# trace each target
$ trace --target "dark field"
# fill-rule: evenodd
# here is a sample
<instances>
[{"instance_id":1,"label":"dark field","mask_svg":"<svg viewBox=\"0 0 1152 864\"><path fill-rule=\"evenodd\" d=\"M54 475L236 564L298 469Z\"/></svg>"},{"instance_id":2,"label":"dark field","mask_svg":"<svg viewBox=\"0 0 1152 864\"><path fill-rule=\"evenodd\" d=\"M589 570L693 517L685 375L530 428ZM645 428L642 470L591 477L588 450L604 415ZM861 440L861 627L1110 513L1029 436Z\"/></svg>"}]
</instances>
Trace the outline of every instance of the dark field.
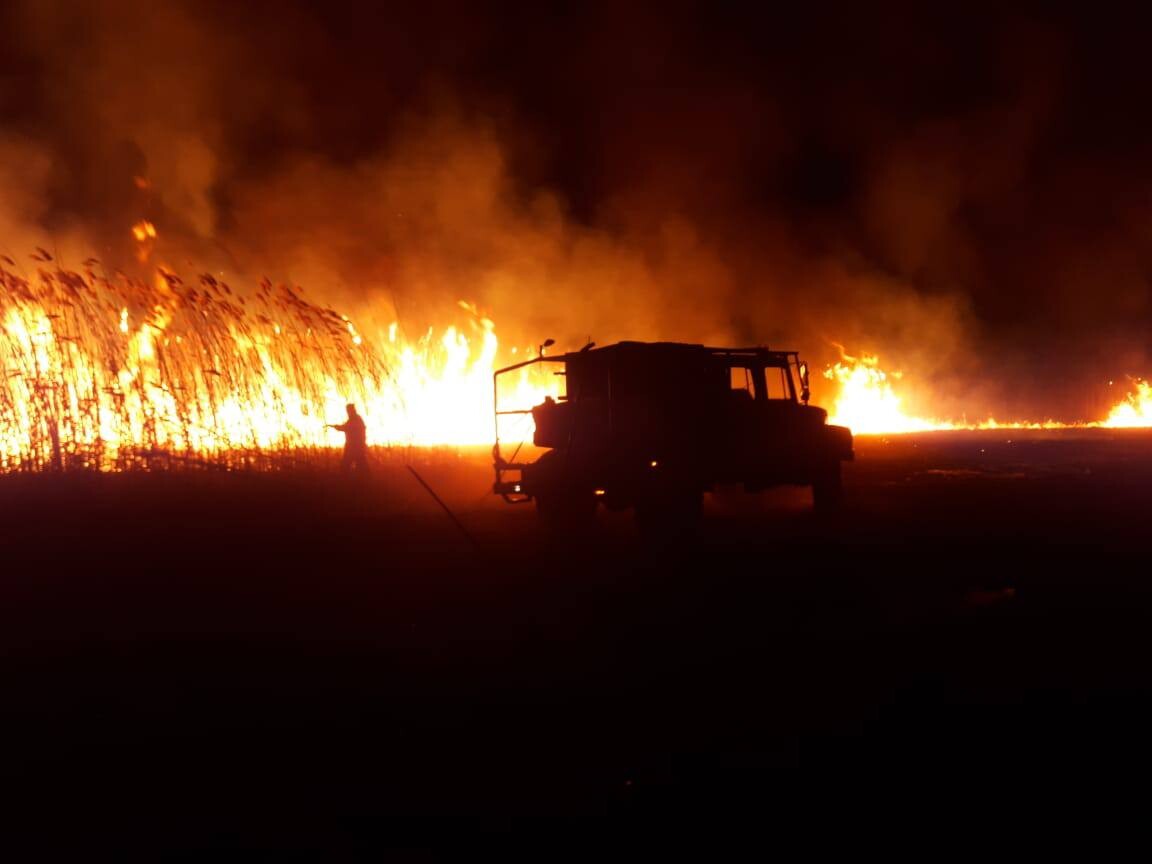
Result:
<instances>
[{"instance_id":1,"label":"dark field","mask_svg":"<svg viewBox=\"0 0 1152 864\"><path fill-rule=\"evenodd\" d=\"M483 454L415 454L413 463L472 535L465 537L392 454L366 484L346 483L335 473L0 477L4 573L0 585L5 843L50 853L60 847L199 859L221 851L323 860L476 858L482 852L535 861L667 857L763 857L798 845L809 855L1010 851L1085 841L1092 850L1146 819L1152 597L1148 589L1152 503L1152 433L949 433L857 441L857 461L846 468L846 511L832 519L812 516L807 489L711 498L698 540L656 550L637 539L629 514L605 514L596 536L562 544L541 536L533 509L509 507L485 492L491 477Z\"/></svg>"}]
</instances>

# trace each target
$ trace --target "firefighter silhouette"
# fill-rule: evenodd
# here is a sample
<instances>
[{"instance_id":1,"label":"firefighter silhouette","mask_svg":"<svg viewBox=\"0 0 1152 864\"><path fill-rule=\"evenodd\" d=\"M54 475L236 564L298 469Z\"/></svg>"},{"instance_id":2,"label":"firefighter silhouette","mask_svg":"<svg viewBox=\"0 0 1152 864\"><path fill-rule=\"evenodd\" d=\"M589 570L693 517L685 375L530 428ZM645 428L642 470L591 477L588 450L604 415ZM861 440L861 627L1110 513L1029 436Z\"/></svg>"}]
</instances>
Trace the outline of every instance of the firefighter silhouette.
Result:
<instances>
[{"instance_id":1,"label":"firefighter silhouette","mask_svg":"<svg viewBox=\"0 0 1152 864\"><path fill-rule=\"evenodd\" d=\"M347 421L341 424L327 424L328 426L344 433L345 441L341 466L344 472L352 472L367 473L369 468L367 443L366 442L366 426L363 419L358 413L354 404L350 403L346 405Z\"/></svg>"}]
</instances>

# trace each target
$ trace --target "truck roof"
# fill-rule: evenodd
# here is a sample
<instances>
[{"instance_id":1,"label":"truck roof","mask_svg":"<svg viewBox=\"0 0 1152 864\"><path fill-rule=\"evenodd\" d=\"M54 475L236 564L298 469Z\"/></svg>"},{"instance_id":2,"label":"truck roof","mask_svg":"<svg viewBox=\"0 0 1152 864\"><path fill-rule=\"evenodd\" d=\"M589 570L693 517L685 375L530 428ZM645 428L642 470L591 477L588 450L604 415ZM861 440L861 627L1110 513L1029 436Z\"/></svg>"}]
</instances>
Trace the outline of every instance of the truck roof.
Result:
<instances>
[{"instance_id":1,"label":"truck roof","mask_svg":"<svg viewBox=\"0 0 1152 864\"><path fill-rule=\"evenodd\" d=\"M790 360L798 355L797 351L772 350L765 346L743 347L716 347L690 343L622 341L611 345L558 355L546 358L555 361L566 361L586 357L591 354L605 355L631 353L666 354L670 355L701 354L720 357L743 358L773 364L786 365Z\"/></svg>"}]
</instances>

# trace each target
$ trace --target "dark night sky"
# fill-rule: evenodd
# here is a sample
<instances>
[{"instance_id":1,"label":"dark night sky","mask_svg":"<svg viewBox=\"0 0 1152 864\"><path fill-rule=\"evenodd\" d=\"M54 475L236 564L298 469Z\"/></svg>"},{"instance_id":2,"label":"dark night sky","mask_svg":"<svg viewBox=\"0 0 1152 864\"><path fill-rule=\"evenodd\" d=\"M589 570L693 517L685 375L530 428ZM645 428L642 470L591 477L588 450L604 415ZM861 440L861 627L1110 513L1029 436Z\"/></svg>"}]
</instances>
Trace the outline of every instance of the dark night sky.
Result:
<instances>
[{"instance_id":1,"label":"dark night sky","mask_svg":"<svg viewBox=\"0 0 1152 864\"><path fill-rule=\"evenodd\" d=\"M1091 8L1077 13L975 4L944 10L894 4L798 4L789 10L718 3L419 4L250 2L105 3L41 0L5 6L0 34L0 175L9 203L0 206L1 248L47 232L123 255L127 225L147 214L185 258L321 283L348 301L384 296L422 309L463 297L479 300L497 319L564 336L783 339L827 358L836 340L853 350L879 349L919 371L959 405L976 397L1002 411L1084 414L1096 408L1084 394L1109 378L1150 373L1152 125L1143 102L1152 80L1141 22ZM134 174L153 180L148 194L131 191Z\"/></svg>"}]
</instances>

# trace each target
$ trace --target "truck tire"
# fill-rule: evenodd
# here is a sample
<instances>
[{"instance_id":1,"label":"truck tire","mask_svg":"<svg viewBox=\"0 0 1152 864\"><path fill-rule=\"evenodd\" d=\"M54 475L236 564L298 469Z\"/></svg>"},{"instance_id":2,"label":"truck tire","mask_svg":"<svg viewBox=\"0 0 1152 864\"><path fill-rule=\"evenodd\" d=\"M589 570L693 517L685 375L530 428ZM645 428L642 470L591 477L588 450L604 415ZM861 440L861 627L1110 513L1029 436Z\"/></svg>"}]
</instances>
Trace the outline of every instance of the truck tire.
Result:
<instances>
[{"instance_id":1,"label":"truck tire","mask_svg":"<svg viewBox=\"0 0 1152 864\"><path fill-rule=\"evenodd\" d=\"M536 495L536 504L537 512L546 529L555 536L578 535L588 532L595 522L597 501L594 491L568 487L559 487L543 491Z\"/></svg>"},{"instance_id":2,"label":"truck tire","mask_svg":"<svg viewBox=\"0 0 1152 864\"><path fill-rule=\"evenodd\" d=\"M636 523L642 536L649 540L672 541L690 539L696 532L700 522L703 494L698 488L656 490L640 497L635 504Z\"/></svg>"},{"instance_id":3,"label":"truck tire","mask_svg":"<svg viewBox=\"0 0 1152 864\"><path fill-rule=\"evenodd\" d=\"M580 477L569 469L568 456L564 451L554 450L545 454L534 464L533 479L537 513L549 533L557 537L586 533L594 525L598 500L592 487L581 481Z\"/></svg>"},{"instance_id":4,"label":"truck tire","mask_svg":"<svg viewBox=\"0 0 1152 864\"><path fill-rule=\"evenodd\" d=\"M830 513L838 511L842 504L843 495L842 478L842 468L840 460L835 460L820 468L812 484L814 510L819 513Z\"/></svg>"}]
</instances>

